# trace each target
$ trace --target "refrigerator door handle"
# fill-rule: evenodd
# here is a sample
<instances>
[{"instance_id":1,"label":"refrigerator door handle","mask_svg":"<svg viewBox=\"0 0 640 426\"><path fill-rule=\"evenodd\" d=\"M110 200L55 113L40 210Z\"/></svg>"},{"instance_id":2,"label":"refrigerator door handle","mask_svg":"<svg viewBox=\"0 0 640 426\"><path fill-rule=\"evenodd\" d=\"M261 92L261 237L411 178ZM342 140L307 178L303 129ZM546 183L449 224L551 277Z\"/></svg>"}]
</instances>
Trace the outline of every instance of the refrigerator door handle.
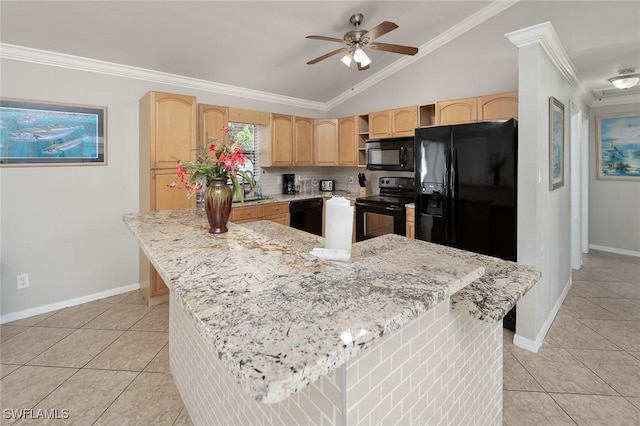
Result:
<instances>
[{"instance_id":1,"label":"refrigerator door handle","mask_svg":"<svg viewBox=\"0 0 640 426\"><path fill-rule=\"evenodd\" d=\"M457 245L457 240L456 223L457 219L456 214L456 207L457 201L456 194L457 178L456 174L457 164L457 150L454 148L452 149L451 164L450 168L451 170L450 188L451 194L450 200L451 202L451 229L452 243Z\"/></svg>"},{"instance_id":2,"label":"refrigerator door handle","mask_svg":"<svg viewBox=\"0 0 640 426\"><path fill-rule=\"evenodd\" d=\"M449 177L450 153L450 149L446 148L444 153L445 157L444 168L444 175L443 179L444 189L444 193L445 197L449 197Z\"/></svg>"},{"instance_id":3,"label":"refrigerator door handle","mask_svg":"<svg viewBox=\"0 0 640 426\"><path fill-rule=\"evenodd\" d=\"M447 243L451 242L450 222L451 218L449 210L449 206L451 205L450 190L450 179L451 149L447 148L445 151L444 178L443 181L444 185L445 209L443 217L444 219L444 225L445 239Z\"/></svg>"}]
</instances>

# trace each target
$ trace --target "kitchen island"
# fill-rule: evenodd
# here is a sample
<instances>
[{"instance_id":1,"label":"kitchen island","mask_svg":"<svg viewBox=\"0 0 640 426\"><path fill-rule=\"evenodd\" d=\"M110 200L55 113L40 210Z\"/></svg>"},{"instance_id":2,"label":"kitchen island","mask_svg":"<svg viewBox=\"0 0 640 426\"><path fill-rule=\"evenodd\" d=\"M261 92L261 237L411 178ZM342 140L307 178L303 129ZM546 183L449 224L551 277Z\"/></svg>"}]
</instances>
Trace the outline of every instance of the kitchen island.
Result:
<instances>
[{"instance_id":1,"label":"kitchen island","mask_svg":"<svg viewBox=\"0 0 640 426\"><path fill-rule=\"evenodd\" d=\"M266 221L242 225L229 224L229 233L214 236L207 232L206 217L191 209L126 215L124 220L170 289L170 368L194 424L287 424L430 423L434 422L500 424L502 408L502 329L499 320L538 279L540 274L533 268L390 234L354 244L351 263L341 264L321 260L309 254L312 248L323 246L323 238Z\"/></svg>"}]
</instances>

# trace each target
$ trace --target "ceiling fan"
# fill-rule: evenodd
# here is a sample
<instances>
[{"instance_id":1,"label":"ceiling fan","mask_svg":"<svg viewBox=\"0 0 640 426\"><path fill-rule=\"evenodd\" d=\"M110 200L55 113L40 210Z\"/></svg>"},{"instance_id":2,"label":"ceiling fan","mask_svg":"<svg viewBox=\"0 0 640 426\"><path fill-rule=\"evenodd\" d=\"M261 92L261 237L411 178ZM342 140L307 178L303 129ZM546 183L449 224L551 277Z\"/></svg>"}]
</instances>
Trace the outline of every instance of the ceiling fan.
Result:
<instances>
[{"instance_id":1,"label":"ceiling fan","mask_svg":"<svg viewBox=\"0 0 640 426\"><path fill-rule=\"evenodd\" d=\"M350 21L356 28L346 33L342 39L315 35L310 35L305 38L341 43L349 46L340 48L307 62L308 66L314 64L339 53L343 52L347 52L341 60L345 65L350 66L352 61L355 61L359 70L368 70L371 60L364 51L364 47L382 51L397 53L407 55L414 55L418 52L418 48L401 45L373 42L373 40L399 27L393 22L385 21L370 30L359 29L364 17L362 13L356 13L350 17Z\"/></svg>"}]
</instances>

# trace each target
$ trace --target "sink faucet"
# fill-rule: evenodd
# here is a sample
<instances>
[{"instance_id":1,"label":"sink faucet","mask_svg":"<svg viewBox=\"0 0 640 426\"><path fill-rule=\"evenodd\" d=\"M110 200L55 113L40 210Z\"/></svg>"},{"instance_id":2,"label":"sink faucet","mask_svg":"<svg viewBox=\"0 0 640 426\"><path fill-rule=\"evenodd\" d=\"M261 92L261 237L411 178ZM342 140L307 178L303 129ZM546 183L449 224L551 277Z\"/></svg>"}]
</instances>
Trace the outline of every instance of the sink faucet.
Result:
<instances>
[{"instance_id":1,"label":"sink faucet","mask_svg":"<svg viewBox=\"0 0 640 426\"><path fill-rule=\"evenodd\" d=\"M247 182L243 180L243 189L245 197L248 193L250 193L253 186L255 186L255 178L252 171L248 170L246 170L245 173L246 174L250 177L251 181L249 182L250 186L248 190L247 190L246 186Z\"/></svg>"}]
</instances>

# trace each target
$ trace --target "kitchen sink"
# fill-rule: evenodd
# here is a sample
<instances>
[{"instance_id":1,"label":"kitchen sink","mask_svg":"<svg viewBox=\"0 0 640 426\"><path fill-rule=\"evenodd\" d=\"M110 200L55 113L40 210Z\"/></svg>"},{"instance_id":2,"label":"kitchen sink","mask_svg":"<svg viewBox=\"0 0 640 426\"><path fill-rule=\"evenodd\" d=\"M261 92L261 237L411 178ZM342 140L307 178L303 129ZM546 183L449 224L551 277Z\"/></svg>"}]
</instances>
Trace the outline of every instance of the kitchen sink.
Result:
<instances>
[{"instance_id":1,"label":"kitchen sink","mask_svg":"<svg viewBox=\"0 0 640 426\"><path fill-rule=\"evenodd\" d=\"M249 202L262 200L266 200L269 198L264 196L263 197L251 196L248 197L244 197L244 202ZM240 200L234 199L233 201L234 205L236 203L240 203Z\"/></svg>"}]
</instances>

